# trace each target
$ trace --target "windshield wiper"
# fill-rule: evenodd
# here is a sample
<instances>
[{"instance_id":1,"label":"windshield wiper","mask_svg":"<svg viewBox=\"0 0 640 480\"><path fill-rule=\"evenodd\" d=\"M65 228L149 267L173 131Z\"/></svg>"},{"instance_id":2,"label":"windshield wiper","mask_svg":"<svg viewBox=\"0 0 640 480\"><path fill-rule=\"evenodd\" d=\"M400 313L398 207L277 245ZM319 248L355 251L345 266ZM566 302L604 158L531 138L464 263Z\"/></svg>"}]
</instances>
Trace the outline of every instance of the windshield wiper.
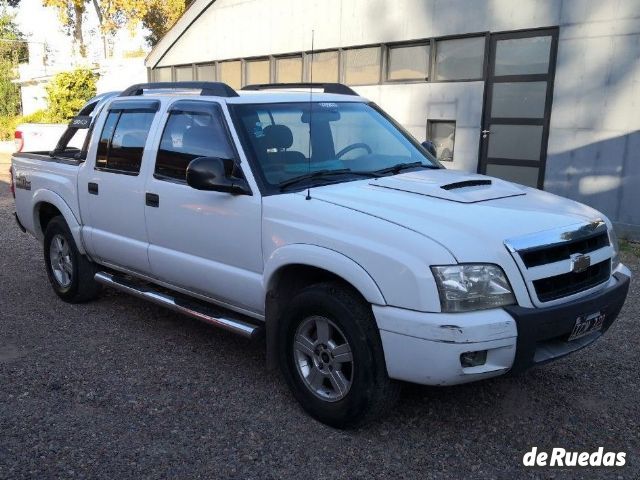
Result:
<instances>
[{"instance_id":1,"label":"windshield wiper","mask_svg":"<svg viewBox=\"0 0 640 480\"><path fill-rule=\"evenodd\" d=\"M380 176L378 172L364 171L354 171L348 168L342 169L326 169L314 171L285 180L279 183L278 187L282 190L288 187L307 180L324 177L329 177L339 175L354 175L370 177L376 177Z\"/></svg>"},{"instance_id":2,"label":"windshield wiper","mask_svg":"<svg viewBox=\"0 0 640 480\"><path fill-rule=\"evenodd\" d=\"M433 165L426 165L419 161L414 162L408 162L395 164L395 165L377 170L373 172L380 175L391 173L398 174L403 170L420 167L430 169L439 169L440 167Z\"/></svg>"}]
</instances>

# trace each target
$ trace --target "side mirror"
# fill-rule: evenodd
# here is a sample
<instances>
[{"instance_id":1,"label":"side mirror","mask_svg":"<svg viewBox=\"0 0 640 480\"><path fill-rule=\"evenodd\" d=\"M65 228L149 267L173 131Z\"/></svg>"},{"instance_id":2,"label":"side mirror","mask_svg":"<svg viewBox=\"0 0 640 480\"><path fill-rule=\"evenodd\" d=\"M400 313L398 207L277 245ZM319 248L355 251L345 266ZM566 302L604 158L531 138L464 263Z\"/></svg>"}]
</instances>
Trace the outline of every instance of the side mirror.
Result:
<instances>
[{"instance_id":1,"label":"side mirror","mask_svg":"<svg viewBox=\"0 0 640 480\"><path fill-rule=\"evenodd\" d=\"M426 150L436 158L437 158L437 151L434 143L430 140L426 140L421 144L425 149Z\"/></svg>"},{"instance_id":2,"label":"side mirror","mask_svg":"<svg viewBox=\"0 0 640 480\"><path fill-rule=\"evenodd\" d=\"M197 190L225 192L234 194L251 195L250 189L245 179L233 176L233 171L235 165L233 159L226 159L215 157L200 157L191 161L188 166L186 172L186 180L188 185Z\"/></svg>"}]
</instances>

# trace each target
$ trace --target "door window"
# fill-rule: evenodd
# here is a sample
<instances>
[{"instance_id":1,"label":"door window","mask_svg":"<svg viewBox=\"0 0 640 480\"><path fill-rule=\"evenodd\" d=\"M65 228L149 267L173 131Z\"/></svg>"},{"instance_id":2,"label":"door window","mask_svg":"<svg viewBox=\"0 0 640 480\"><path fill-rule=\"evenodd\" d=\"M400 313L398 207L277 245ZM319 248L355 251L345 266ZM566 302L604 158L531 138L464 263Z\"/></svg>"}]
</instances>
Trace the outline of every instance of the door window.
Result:
<instances>
[{"instance_id":1,"label":"door window","mask_svg":"<svg viewBox=\"0 0 640 480\"><path fill-rule=\"evenodd\" d=\"M156 159L155 174L156 178L170 180L186 181L186 170L189 163L195 158L204 157L235 158L234 152L229 139L219 107L215 107L210 104L203 106L201 102L177 102L173 107L164 129Z\"/></svg>"},{"instance_id":2,"label":"door window","mask_svg":"<svg viewBox=\"0 0 640 480\"><path fill-rule=\"evenodd\" d=\"M155 113L151 111L124 110L122 111L110 111L102 131L98 148L95 168L107 170L116 173L138 174L140 170L144 148L146 141Z\"/></svg>"}]
</instances>

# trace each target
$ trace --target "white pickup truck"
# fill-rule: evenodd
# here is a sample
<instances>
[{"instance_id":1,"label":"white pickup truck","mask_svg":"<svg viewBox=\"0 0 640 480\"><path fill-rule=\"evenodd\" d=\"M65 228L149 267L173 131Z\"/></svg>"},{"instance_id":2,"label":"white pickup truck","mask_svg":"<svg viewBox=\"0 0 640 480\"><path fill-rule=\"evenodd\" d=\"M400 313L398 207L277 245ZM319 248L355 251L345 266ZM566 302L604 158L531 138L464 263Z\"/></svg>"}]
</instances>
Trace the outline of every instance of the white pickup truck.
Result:
<instances>
[{"instance_id":1,"label":"white pickup truck","mask_svg":"<svg viewBox=\"0 0 640 480\"><path fill-rule=\"evenodd\" d=\"M259 85L237 92L223 83L137 84L118 95L108 94L87 103L52 153L22 153L13 155L12 176L18 224L43 242L45 266L53 289L63 301L80 302L94 298L104 284L250 338L265 332L268 365L280 367L296 398L313 417L336 427L354 426L391 408L401 380L430 385L460 384L518 371L558 358L591 344L612 325L628 293L630 271L619 261L617 240L608 218L589 207L545 192L490 177L444 169L427 150L375 105L341 84ZM65 147L82 127L89 127L82 149Z\"/></svg>"}]
</instances>

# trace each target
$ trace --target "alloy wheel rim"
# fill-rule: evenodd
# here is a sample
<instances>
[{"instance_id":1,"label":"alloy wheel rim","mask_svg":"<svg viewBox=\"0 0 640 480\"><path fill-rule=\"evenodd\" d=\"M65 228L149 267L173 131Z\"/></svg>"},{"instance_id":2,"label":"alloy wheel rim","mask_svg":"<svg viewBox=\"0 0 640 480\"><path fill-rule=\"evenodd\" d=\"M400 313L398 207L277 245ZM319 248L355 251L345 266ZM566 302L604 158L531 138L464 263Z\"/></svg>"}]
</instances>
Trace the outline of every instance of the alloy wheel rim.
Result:
<instances>
[{"instance_id":1,"label":"alloy wheel rim","mask_svg":"<svg viewBox=\"0 0 640 480\"><path fill-rule=\"evenodd\" d=\"M71 285L73 278L73 263L71 258L71 254L68 241L61 234L55 234L51 241L49 254L51 267L53 275L56 281L61 287L65 288Z\"/></svg>"},{"instance_id":2,"label":"alloy wheel rim","mask_svg":"<svg viewBox=\"0 0 640 480\"><path fill-rule=\"evenodd\" d=\"M334 322L323 316L311 316L304 319L295 332L294 339L293 353L297 371L306 387L317 397L325 401L335 402L344 398L348 393L353 382L354 366L352 351L344 333Z\"/></svg>"}]
</instances>

